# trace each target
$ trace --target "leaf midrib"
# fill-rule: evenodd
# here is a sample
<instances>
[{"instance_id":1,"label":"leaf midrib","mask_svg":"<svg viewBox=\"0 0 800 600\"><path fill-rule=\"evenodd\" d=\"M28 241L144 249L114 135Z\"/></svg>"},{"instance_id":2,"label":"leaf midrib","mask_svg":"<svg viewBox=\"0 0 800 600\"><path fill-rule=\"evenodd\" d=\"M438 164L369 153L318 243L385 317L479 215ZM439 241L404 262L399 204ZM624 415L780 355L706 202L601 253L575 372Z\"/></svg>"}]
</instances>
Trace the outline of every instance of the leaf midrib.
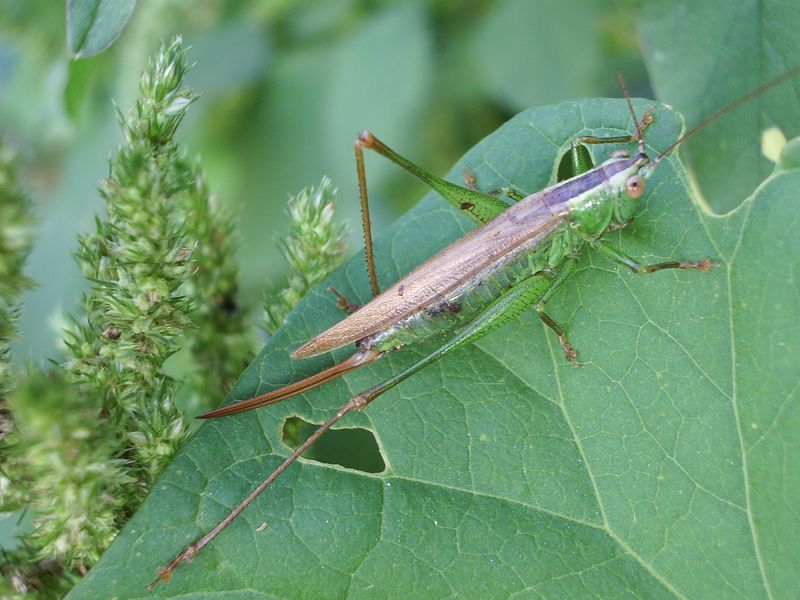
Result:
<instances>
[{"instance_id":1,"label":"leaf midrib","mask_svg":"<svg viewBox=\"0 0 800 600\"><path fill-rule=\"evenodd\" d=\"M748 460L744 439L739 411L737 355L737 343L733 317L734 313L732 279L732 269L751 215L754 199L760 187L745 201L745 213L736 239L736 243L729 262L726 263L727 281L728 308L730 327L730 338L732 393L731 402L735 420L742 464L743 481L745 496L745 512L747 517L756 560L765 590L768 598L772 600L773 596L770 583L767 576L753 514L750 490Z\"/></svg>"}]
</instances>

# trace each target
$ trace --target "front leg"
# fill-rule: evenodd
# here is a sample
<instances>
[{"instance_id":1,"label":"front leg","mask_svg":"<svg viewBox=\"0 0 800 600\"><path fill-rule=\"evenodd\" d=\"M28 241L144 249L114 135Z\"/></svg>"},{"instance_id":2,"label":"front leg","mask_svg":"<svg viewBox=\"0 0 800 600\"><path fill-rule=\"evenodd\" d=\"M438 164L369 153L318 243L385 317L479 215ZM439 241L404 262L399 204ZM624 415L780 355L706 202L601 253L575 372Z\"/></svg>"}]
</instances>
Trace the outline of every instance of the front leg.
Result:
<instances>
[{"instance_id":1,"label":"front leg","mask_svg":"<svg viewBox=\"0 0 800 600\"><path fill-rule=\"evenodd\" d=\"M576 138L576 144L612 144L638 142L640 134L644 132L646 128L654 122L653 107L649 107L643 116L637 127L637 133L618 136L604 136L604 137L589 135Z\"/></svg>"},{"instance_id":2,"label":"front leg","mask_svg":"<svg viewBox=\"0 0 800 600\"><path fill-rule=\"evenodd\" d=\"M542 322L555 332L558 338L559 343L568 361L572 363L575 367L579 366L577 359L577 352L568 340L566 332L561 325L545 312L545 308L546 304L556 291L571 275L577 266L577 258L571 257L564 260L553 277L551 275L551 283L538 302L535 307L537 313Z\"/></svg>"},{"instance_id":3,"label":"front leg","mask_svg":"<svg viewBox=\"0 0 800 600\"><path fill-rule=\"evenodd\" d=\"M698 261L673 261L650 264L642 264L637 261L606 240L598 240L591 245L605 256L614 261L627 267L633 272L639 274L647 274L656 272L665 269L699 270L706 272L720 266L706 258Z\"/></svg>"},{"instance_id":4,"label":"front leg","mask_svg":"<svg viewBox=\"0 0 800 600\"><path fill-rule=\"evenodd\" d=\"M544 312L544 304L540 304L536 308L537 313L542 322L555 332L558 338L559 343L568 361L572 363L575 368L579 366L577 359L577 352L569 342L565 331L554 319Z\"/></svg>"}]
</instances>

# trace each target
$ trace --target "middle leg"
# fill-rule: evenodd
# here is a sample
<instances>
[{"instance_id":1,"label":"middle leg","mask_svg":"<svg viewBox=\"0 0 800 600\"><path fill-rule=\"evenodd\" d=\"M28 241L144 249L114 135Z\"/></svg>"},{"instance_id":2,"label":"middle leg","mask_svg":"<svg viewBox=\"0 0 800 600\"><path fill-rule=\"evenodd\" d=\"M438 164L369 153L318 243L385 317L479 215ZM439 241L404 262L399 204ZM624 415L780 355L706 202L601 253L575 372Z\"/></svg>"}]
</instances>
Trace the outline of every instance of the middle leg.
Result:
<instances>
[{"instance_id":1,"label":"middle leg","mask_svg":"<svg viewBox=\"0 0 800 600\"><path fill-rule=\"evenodd\" d=\"M575 366L579 366L577 360L577 352L574 347L570 344L565 330L559 323L545 312L545 305L561 285L566 281L576 268L578 261L574 258L568 258L564 262L551 281L550 285L540 299L535 308L539 317L543 323L556 333L560 345L565 354L566 358Z\"/></svg>"}]
</instances>

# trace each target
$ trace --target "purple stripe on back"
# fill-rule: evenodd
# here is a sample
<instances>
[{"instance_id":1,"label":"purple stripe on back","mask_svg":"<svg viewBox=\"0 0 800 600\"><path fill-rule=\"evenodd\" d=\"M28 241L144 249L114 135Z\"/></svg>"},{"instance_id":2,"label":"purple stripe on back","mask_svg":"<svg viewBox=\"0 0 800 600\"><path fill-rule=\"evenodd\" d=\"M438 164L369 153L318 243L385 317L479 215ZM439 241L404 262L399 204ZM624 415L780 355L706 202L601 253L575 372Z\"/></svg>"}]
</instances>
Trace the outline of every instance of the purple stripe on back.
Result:
<instances>
[{"instance_id":1,"label":"purple stripe on back","mask_svg":"<svg viewBox=\"0 0 800 600\"><path fill-rule=\"evenodd\" d=\"M606 166L599 166L564 182L548 191L542 194L543 203L552 209L560 207L580 195L601 185L616 174L633 166L640 158L635 156L628 159L621 160Z\"/></svg>"}]
</instances>

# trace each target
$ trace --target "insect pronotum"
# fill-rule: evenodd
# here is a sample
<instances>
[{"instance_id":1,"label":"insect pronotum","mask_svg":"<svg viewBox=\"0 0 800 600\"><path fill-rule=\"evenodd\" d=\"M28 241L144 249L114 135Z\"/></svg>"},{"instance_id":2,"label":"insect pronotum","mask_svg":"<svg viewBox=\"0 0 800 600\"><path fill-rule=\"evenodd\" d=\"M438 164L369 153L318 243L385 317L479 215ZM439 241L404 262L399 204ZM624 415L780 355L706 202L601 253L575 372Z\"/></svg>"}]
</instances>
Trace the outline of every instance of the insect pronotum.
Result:
<instances>
[{"instance_id":1,"label":"insect pronotum","mask_svg":"<svg viewBox=\"0 0 800 600\"><path fill-rule=\"evenodd\" d=\"M355 342L356 351L346 360L298 382L204 414L201 418L217 418L272 404L318 386L419 340L450 335L440 347L398 374L350 398L212 530L182 550L170 563L161 569L151 586L170 578L172 571L212 541L267 487L327 431L353 409L360 410L389 389L446 354L490 332L528 308L534 308L543 322L555 333L567 359L577 365L577 353L568 340L565 330L545 312L546 302L575 269L577 254L585 244L639 274L653 273L665 269L708 270L716 266L708 259L641 264L603 238L607 231L625 226L633 219L648 178L660 162L679 145L718 118L800 72L800 67L778 76L696 125L652 160L645 151L643 134L653 120L650 111L638 120L621 76L617 74L637 131L629 135L612 137L581 136L572 143L567 176L550 186L527 196L508 188L501 192L515 203L509 205L494 194L475 190L473 177L466 176L467 186L456 185L432 174L396 153L366 130L354 141L368 270L373 299L361 308L354 307L335 291L340 307L352 313L292 352L292 358L302 360ZM453 205L480 224L381 293L375 272L363 152L365 148L379 153L425 182ZM634 155L619 151L594 167L584 144L628 143L636 143Z\"/></svg>"}]
</instances>

